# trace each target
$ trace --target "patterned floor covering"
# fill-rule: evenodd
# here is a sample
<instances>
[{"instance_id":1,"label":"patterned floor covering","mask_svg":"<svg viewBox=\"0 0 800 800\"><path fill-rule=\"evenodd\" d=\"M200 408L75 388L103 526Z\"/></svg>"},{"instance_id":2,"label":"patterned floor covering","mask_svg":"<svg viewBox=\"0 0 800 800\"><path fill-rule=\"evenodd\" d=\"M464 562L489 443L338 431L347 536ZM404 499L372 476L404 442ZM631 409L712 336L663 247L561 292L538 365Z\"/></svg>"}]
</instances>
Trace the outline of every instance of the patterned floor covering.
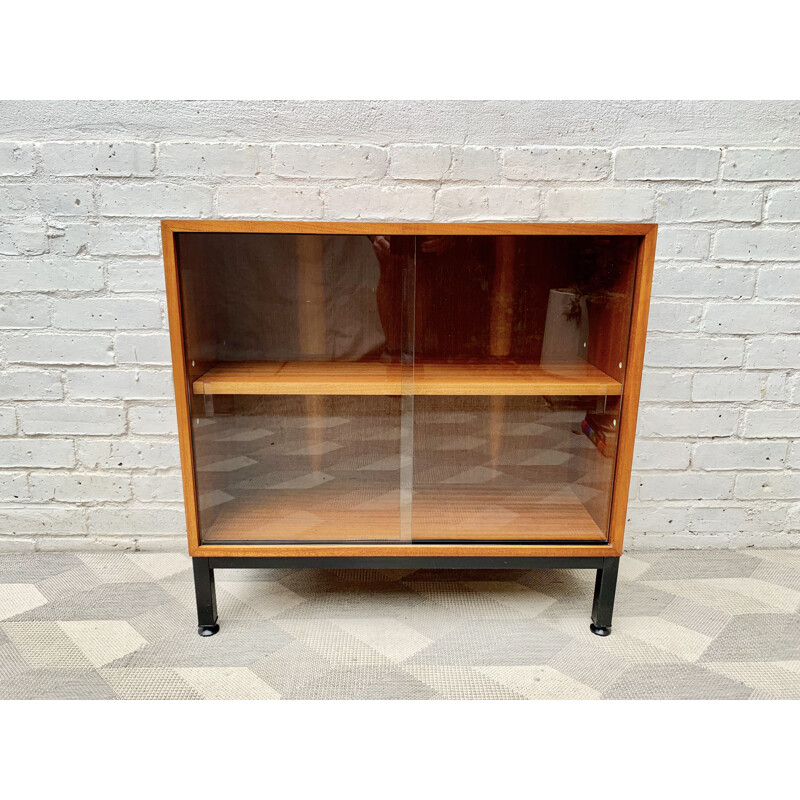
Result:
<instances>
[{"instance_id":1,"label":"patterned floor covering","mask_svg":"<svg viewBox=\"0 0 800 800\"><path fill-rule=\"evenodd\" d=\"M189 558L178 554L45 554L0 556L0 699L534 699L557 698L594 699L800 699L800 550L636 552L623 557L613 634L603 640L588 631L593 576L591 571L394 571L242 570L217 572L221 632L210 639L197 636Z\"/></svg>"}]
</instances>

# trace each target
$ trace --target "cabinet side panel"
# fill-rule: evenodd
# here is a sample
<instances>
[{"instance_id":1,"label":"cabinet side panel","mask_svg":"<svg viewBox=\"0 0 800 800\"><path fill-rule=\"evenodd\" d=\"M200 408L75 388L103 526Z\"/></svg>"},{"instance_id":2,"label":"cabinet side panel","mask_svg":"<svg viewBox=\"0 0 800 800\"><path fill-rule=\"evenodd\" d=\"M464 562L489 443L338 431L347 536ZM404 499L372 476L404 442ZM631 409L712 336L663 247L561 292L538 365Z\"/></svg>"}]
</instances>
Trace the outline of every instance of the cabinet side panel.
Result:
<instances>
[{"instance_id":1,"label":"cabinet side panel","mask_svg":"<svg viewBox=\"0 0 800 800\"><path fill-rule=\"evenodd\" d=\"M621 554L626 518L639 402L654 263L656 236L655 226L643 238L639 247L634 288L633 308L623 390L620 428L609 531L609 541L617 554Z\"/></svg>"},{"instance_id":2,"label":"cabinet side panel","mask_svg":"<svg viewBox=\"0 0 800 800\"><path fill-rule=\"evenodd\" d=\"M191 440L191 420L189 404L179 280L176 256L174 233L167 224L162 223L162 237L166 284L166 290L171 352L176 403L182 478L189 550L190 554L194 553L199 544L196 498Z\"/></svg>"}]
</instances>

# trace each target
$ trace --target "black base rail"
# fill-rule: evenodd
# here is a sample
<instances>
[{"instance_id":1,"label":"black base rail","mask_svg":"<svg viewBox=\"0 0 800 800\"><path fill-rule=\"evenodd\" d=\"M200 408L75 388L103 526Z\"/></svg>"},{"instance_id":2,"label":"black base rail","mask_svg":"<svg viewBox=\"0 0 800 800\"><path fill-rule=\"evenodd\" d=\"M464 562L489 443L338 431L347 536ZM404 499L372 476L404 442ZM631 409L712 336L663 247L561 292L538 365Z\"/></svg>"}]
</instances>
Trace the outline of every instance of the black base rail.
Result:
<instances>
[{"instance_id":1,"label":"black base rail","mask_svg":"<svg viewBox=\"0 0 800 800\"><path fill-rule=\"evenodd\" d=\"M591 619L590 630L598 636L607 636L611 633L612 619L620 557L478 557L412 556L406 557L302 557L295 558L261 557L192 557L198 617L198 633L202 636L211 636L219 631L214 573L214 569L274 569L297 568L322 569L573 569L597 569Z\"/></svg>"}]
</instances>

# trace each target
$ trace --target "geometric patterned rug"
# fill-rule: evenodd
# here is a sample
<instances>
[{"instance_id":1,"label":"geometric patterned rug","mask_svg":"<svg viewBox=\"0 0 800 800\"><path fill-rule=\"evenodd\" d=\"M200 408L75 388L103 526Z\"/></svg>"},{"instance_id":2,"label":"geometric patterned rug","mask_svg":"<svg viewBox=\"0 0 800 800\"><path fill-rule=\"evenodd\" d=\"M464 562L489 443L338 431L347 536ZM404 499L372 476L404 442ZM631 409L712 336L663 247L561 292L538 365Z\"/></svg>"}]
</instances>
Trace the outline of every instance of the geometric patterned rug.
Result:
<instances>
[{"instance_id":1,"label":"geometric patterned rug","mask_svg":"<svg viewBox=\"0 0 800 800\"><path fill-rule=\"evenodd\" d=\"M207 639L197 636L190 560L183 554L62 553L0 556L0 699L800 699L800 550L635 552L622 558L612 636L600 639L588 630L594 575L591 570L217 570L220 633Z\"/></svg>"}]
</instances>

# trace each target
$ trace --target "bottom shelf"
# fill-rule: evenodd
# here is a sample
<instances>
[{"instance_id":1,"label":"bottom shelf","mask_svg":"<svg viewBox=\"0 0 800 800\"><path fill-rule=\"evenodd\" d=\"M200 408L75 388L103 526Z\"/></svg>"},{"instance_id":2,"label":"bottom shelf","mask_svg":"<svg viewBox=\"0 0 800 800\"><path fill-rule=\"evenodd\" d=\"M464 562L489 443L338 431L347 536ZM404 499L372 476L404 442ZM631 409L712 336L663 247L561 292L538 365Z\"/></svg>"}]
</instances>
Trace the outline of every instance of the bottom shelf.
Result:
<instances>
[{"instance_id":1,"label":"bottom shelf","mask_svg":"<svg viewBox=\"0 0 800 800\"><path fill-rule=\"evenodd\" d=\"M203 533L203 543L285 541L309 542L376 541L401 542L464 541L605 541L606 537L573 491L563 484L539 484L518 488L511 492L474 487L415 487L410 517L402 507L400 490L387 492L374 487L345 486L338 482L318 486L298 504L297 498L266 490L217 506L215 520Z\"/></svg>"}]
</instances>

